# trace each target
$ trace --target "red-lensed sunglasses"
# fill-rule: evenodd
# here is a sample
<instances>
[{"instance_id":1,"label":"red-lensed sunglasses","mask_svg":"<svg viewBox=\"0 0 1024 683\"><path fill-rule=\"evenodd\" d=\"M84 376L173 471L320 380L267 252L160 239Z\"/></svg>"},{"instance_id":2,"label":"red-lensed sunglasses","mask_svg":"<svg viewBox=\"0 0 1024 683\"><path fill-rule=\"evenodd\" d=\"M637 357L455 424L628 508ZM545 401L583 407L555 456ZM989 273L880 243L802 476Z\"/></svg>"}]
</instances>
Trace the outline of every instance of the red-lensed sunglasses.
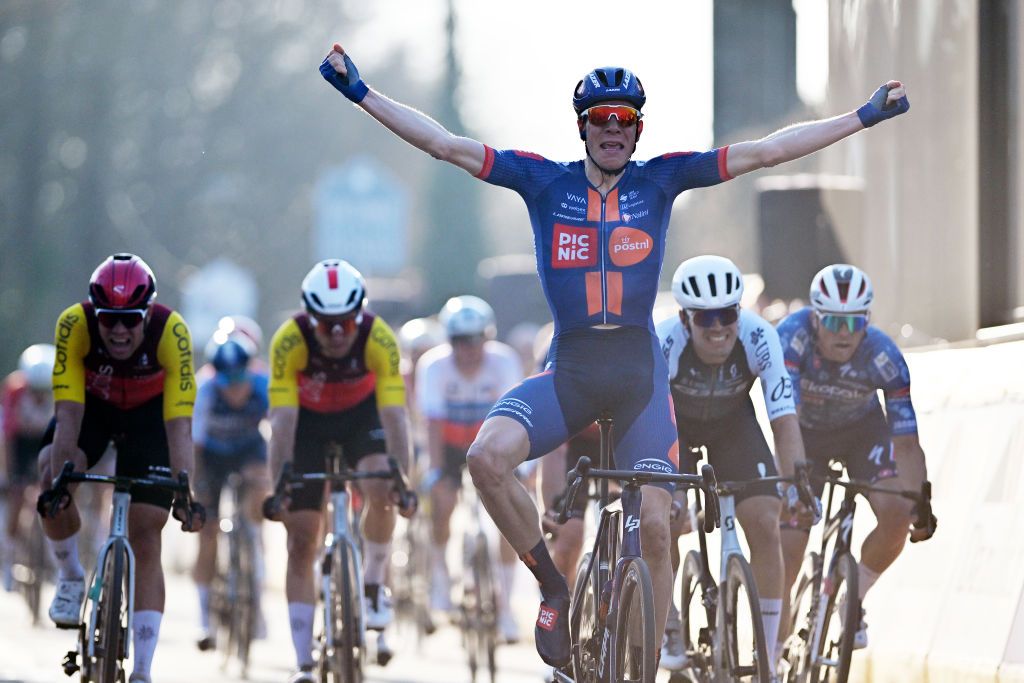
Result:
<instances>
[{"instance_id":1,"label":"red-lensed sunglasses","mask_svg":"<svg viewBox=\"0 0 1024 683\"><path fill-rule=\"evenodd\" d=\"M361 312L354 315L338 316L315 316L310 314L310 320L321 332L328 335L332 333L339 326L344 334L351 334L357 330L362 318Z\"/></svg>"},{"instance_id":2,"label":"red-lensed sunglasses","mask_svg":"<svg viewBox=\"0 0 1024 683\"><path fill-rule=\"evenodd\" d=\"M585 110L582 114L593 124L599 126L606 126L612 118L615 118L620 126L625 127L635 126L642 116L641 112L632 107L624 105L596 105Z\"/></svg>"},{"instance_id":3,"label":"red-lensed sunglasses","mask_svg":"<svg viewBox=\"0 0 1024 683\"><path fill-rule=\"evenodd\" d=\"M724 327L737 322L739 315L739 311L737 307L726 307L728 308L704 309L688 309L688 313L691 323L704 328L712 328L717 320Z\"/></svg>"},{"instance_id":4,"label":"red-lensed sunglasses","mask_svg":"<svg viewBox=\"0 0 1024 683\"><path fill-rule=\"evenodd\" d=\"M106 328L111 329L115 327L120 323L127 329L133 329L143 322L147 313L147 309L96 309L97 320L100 325Z\"/></svg>"}]
</instances>

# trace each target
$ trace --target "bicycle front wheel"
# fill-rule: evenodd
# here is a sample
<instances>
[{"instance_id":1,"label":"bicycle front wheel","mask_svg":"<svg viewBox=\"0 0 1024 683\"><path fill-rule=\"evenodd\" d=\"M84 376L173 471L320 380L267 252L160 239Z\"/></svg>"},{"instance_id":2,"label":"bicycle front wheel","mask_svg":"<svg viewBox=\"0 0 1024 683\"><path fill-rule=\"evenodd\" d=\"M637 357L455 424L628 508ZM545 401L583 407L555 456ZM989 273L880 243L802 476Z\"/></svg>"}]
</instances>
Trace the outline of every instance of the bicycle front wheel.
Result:
<instances>
[{"instance_id":1,"label":"bicycle front wheel","mask_svg":"<svg viewBox=\"0 0 1024 683\"><path fill-rule=\"evenodd\" d=\"M231 549L231 580L236 598L231 617L231 639L244 678L248 671L250 647L254 636L257 613L258 588L256 579L254 530L247 521L237 521L229 538Z\"/></svg>"},{"instance_id":2,"label":"bicycle front wheel","mask_svg":"<svg viewBox=\"0 0 1024 683\"><path fill-rule=\"evenodd\" d=\"M712 633L717 605L717 593L712 590L706 595L702 583L703 574L701 556L698 551L691 550L686 555L682 564L681 579L681 600L680 605L681 633L686 661L685 667L691 679L702 682L710 680L713 655Z\"/></svg>"},{"instance_id":3,"label":"bicycle front wheel","mask_svg":"<svg viewBox=\"0 0 1024 683\"><path fill-rule=\"evenodd\" d=\"M598 568L596 564L588 571L591 555L588 551L579 560L570 616L570 631L571 653L575 680L579 683L599 683L600 677L598 668L604 625L604 615L599 614L599 595Z\"/></svg>"},{"instance_id":4,"label":"bicycle front wheel","mask_svg":"<svg viewBox=\"0 0 1024 683\"><path fill-rule=\"evenodd\" d=\"M91 637L93 644L93 665L90 669L94 676L91 680L97 683L120 683L123 679L123 659L125 654L126 634L128 582L126 567L126 549L123 541L117 540L109 548L104 559L103 572L100 581L100 591L97 603L99 611Z\"/></svg>"},{"instance_id":5,"label":"bicycle front wheel","mask_svg":"<svg viewBox=\"0 0 1024 683\"><path fill-rule=\"evenodd\" d=\"M327 644L328 659L334 683L361 683L363 675L362 669L363 651L362 622L362 589L358 582L358 572L356 566L356 555L352 548L344 543L338 543L332 551L331 574L331 595L324 597L329 601L327 612L332 623L333 642Z\"/></svg>"},{"instance_id":6,"label":"bicycle front wheel","mask_svg":"<svg viewBox=\"0 0 1024 683\"><path fill-rule=\"evenodd\" d=\"M724 600L722 604L722 616L721 631L723 635L721 644L722 662L729 681L754 681L760 683L771 683L771 669L759 598L752 571L745 557L737 554L728 558Z\"/></svg>"},{"instance_id":7,"label":"bicycle front wheel","mask_svg":"<svg viewBox=\"0 0 1024 683\"><path fill-rule=\"evenodd\" d=\"M824 610L817 642L816 656L812 664L810 680L814 683L846 683L849 676L855 635L859 627L860 617L860 602L858 598L858 572L856 560L848 552L838 556L836 564L823 587L823 597L827 596L827 600L822 599Z\"/></svg>"},{"instance_id":8,"label":"bicycle front wheel","mask_svg":"<svg viewBox=\"0 0 1024 683\"><path fill-rule=\"evenodd\" d=\"M630 559L622 574L615 627L613 682L653 683L656 675L656 654L661 644L655 629L653 584L646 563L640 558Z\"/></svg>"}]
</instances>

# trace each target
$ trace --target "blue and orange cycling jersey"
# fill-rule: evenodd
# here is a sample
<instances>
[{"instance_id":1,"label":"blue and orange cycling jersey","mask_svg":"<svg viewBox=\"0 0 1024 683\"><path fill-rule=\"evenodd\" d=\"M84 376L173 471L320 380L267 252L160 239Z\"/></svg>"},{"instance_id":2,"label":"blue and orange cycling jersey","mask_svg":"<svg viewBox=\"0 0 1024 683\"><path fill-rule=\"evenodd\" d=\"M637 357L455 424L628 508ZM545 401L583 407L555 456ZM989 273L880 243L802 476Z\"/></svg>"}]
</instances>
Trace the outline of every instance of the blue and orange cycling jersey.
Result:
<instances>
[{"instance_id":1,"label":"blue and orange cycling jersey","mask_svg":"<svg viewBox=\"0 0 1024 683\"><path fill-rule=\"evenodd\" d=\"M658 287L671 208L676 195L688 189L713 185L730 178L726 170L727 147L701 153L685 152L665 154L647 161L630 161L614 189L602 196L587 178L583 161L559 163L528 152L485 148L485 163L478 177L487 182L515 190L526 202L533 230L537 267L555 325L555 334L562 330L605 324L640 326L653 331L652 311Z\"/></svg>"},{"instance_id":2,"label":"blue and orange cycling jersey","mask_svg":"<svg viewBox=\"0 0 1024 683\"><path fill-rule=\"evenodd\" d=\"M902 354L893 341L878 328L871 326L849 361L841 364L823 359L816 348L815 335L811 319L813 312L809 306L783 319L778 328L786 365L793 381L794 396L799 407L801 427L819 430L839 429L858 421L873 412L882 412L877 393L881 389L885 396L886 418L893 435L917 434L916 416L911 399L909 370Z\"/></svg>"}]
</instances>

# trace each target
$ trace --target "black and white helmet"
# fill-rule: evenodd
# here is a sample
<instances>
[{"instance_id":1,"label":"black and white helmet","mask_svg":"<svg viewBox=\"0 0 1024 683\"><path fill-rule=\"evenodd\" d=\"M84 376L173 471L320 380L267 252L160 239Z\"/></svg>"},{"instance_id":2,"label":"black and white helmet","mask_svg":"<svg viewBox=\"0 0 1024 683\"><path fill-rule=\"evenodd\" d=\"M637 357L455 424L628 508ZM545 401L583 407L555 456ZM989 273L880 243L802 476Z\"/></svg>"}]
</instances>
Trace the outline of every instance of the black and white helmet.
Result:
<instances>
[{"instance_id":1,"label":"black and white helmet","mask_svg":"<svg viewBox=\"0 0 1024 683\"><path fill-rule=\"evenodd\" d=\"M815 311L822 313L860 313L869 311L873 298L873 288L870 280L864 272L855 266L848 264L833 264L822 269L814 276L810 288L809 296L811 304Z\"/></svg>"},{"instance_id":2,"label":"black and white helmet","mask_svg":"<svg viewBox=\"0 0 1024 683\"><path fill-rule=\"evenodd\" d=\"M679 306L684 309L712 309L739 305L743 292L743 279L739 270L731 260L717 255L702 255L688 259L681 263L675 272L672 282L672 292Z\"/></svg>"},{"instance_id":3,"label":"black and white helmet","mask_svg":"<svg viewBox=\"0 0 1024 683\"><path fill-rule=\"evenodd\" d=\"M492 340L496 335L495 315L491 306L481 298L470 295L465 295L450 298L440 312L438 317L449 338L481 335Z\"/></svg>"},{"instance_id":4,"label":"black and white helmet","mask_svg":"<svg viewBox=\"0 0 1024 683\"><path fill-rule=\"evenodd\" d=\"M302 301L307 311L315 315L332 316L341 316L359 312L365 304L366 298L365 282L361 274L346 261L338 259L327 259L316 264L304 278L301 287Z\"/></svg>"}]
</instances>

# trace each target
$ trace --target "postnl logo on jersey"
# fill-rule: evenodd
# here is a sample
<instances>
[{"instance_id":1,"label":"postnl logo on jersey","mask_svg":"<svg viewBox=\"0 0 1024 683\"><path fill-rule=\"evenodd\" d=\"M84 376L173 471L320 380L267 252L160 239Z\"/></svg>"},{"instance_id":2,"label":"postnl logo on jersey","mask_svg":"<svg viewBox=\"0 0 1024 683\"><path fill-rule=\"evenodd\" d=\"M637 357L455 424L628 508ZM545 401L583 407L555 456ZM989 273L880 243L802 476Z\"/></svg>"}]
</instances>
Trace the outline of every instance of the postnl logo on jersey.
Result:
<instances>
[{"instance_id":1,"label":"postnl logo on jersey","mask_svg":"<svg viewBox=\"0 0 1024 683\"><path fill-rule=\"evenodd\" d=\"M608 247L611 260L614 265L621 267L631 266L641 262L651 253L653 246L653 241L650 235L641 230L627 227L618 227L612 231Z\"/></svg>"},{"instance_id":2,"label":"postnl logo on jersey","mask_svg":"<svg viewBox=\"0 0 1024 683\"><path fill-rule=\"evenodd\" d=\"M597 240L597 229L563 225L555 223L552 242L551 266L556 269L567 268L592 267L597 264L598 249Z\"/></svg>"}]
</instances>

